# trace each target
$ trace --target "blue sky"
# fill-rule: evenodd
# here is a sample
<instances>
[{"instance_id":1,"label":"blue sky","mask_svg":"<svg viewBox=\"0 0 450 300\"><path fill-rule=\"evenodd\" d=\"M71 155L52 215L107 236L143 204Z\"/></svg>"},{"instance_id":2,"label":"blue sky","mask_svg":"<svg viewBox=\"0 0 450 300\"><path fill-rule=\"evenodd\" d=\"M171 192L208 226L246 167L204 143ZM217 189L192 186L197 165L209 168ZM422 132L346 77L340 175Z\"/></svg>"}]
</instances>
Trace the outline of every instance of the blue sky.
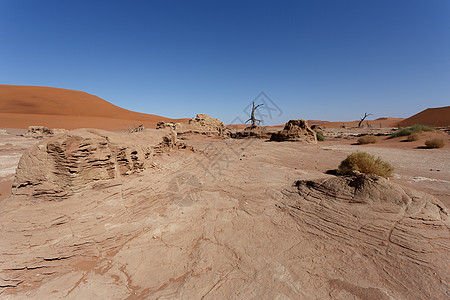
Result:
<instances>
[{"instance_id":1,"label":"blue sky","mask_svg":"<svg viewBox=\"0 0 450 300\"><path fill-rule=\"evenodd\" d=\"M450 0L391 0L364 1L358 0L274 1L73 1L0 0L0 84L50 86L85 91L127 109L171 117L191 117L203 112L229 123L236 117L246 118L243 110L261 91L265 92L282 111L265 120L267 124L277 124L297 118L343 121L359 119L365 111L372 113L374 117L408 117L426 108L450 105Z\"/></svg>"}]
</instances>

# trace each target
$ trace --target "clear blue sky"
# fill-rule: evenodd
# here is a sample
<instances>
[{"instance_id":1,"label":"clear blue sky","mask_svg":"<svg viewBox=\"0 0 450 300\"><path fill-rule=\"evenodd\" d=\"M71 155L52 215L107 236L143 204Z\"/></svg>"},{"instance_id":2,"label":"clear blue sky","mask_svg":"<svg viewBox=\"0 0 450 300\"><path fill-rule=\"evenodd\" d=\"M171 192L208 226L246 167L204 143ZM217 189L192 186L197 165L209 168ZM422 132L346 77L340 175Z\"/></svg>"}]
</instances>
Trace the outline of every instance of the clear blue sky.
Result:
<instances>
[{"instance_id":1,"label":"clear blue sky","mask_svg":"<svg viewBox=\"0 0 450 300\"><path fill-rule=\"evenodd\" d=\"M450 105L450 0L403 0L229 1L123 1L0 0L0 84L52 86L89 92L126 109L172 117L191 117L198 113L205 113L229 123L236 116L245 117L241 111L263 90L282 110L284 114L272 118L266 124L284 123L288 119L356 120L366 111L374 114L373 118L388 116L407 117L426 108Z\"/></svg>"}]
</instances>

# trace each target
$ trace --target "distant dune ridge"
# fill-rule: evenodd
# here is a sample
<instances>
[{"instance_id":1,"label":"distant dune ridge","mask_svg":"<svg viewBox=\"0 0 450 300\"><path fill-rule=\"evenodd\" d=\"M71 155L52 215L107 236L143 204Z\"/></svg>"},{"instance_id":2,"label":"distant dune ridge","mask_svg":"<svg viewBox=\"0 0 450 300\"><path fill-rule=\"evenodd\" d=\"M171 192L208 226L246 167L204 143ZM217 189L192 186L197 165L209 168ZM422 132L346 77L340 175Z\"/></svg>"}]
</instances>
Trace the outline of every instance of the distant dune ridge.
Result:
<instances>
[{"instance_id":1,"label":"distant dune ridge","mask_svg":"<svg viewBox=\"0 0 450 300\"><path fill-rule=\"evenodd\" d=\"M84 92L57 88L29 86L5 85L0 85L0 127L7 128L26 128L31 125L41 125L53 128L61 128L72 129L86 127L90 127L111 130L117 130L126 129L127 126L143 124L146 127L150 127L154 128L159 121L172 122L177 122L185 119L172 119L154 115L135 112L124 109L114 105L98 97Z\"/></svg>"},{"instance_id":2,"label":"distant dune ridge","mask_svg":"<svg viewBox=\"0 0 450 300\"><path fill-rule=\"evenodd\" d=\"M433 108L429 108L414 115L400 122L400 126L403 127L409 126L413 124L420 124L437 127L443 127L450 126L450 106L444 106L446 107Z\"/></svg>"},{"instance_id":3,"label":"distant dune ridge","mask_svg":"<svg viewBox=\"0 0 450 300\"><path fill-rule=\"evenodd\" d=\"M0 128L26 128L32 125L41 125L50 128L63 128L67 129L86 128L95 128L107 130L124 130L133 125L143 125L148 128L155 128L158 121L172 122L183 122L189 119L172 119L156 115L140 113L121 108L112 104L101 98L84 92L58 88L30 86L6 85L0 85ZM438 108L429 108L407 119L395 118L379 118L375 120L364 121L375 128L381 126L386 127L409 126L415 123L438 127L450 126L450 106ZM355 127L359 121L343 122L332 122L317 120L308 120L309 125L317 124L323 127ZM228 127L237 128L245 128L245 125L236 125Z\"/></svg>"}]
</instances>

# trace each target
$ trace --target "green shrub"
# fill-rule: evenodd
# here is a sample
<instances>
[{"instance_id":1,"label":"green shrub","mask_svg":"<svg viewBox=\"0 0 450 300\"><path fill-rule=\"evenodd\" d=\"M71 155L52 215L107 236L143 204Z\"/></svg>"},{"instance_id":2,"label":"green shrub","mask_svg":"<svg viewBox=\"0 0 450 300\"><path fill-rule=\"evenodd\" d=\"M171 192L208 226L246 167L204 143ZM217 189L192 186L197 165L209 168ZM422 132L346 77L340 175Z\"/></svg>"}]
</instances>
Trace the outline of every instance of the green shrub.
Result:
<instances>
[{"instance_id":1,"label":"green shrub","mask_svg":"<svg viewBox=\"0 0 450 300\"><path fill-rule=\"evenodd\" d=\"M385 162L380 158L376 158L372 155L365 152L356 152L349 155L346 159L342 161L337 170L338 173L343 175L350 174L355 171L367 174L374 174L383 177L391 177L394 169L389 163Z\"/></svg>"},{"instance_id":2,"label":"green shrub","mask_svg":"<svg viewBox=\"0 0 450 300\"><path fill-rule=\"evenodd\" d=\"M416 141L420 138L419 137L418 133L413 133L409 135L407 139L408 142Z\"/></svg>"},{"instance_id":3,"label":"green shrub","mask_svg":"<svg viewBox=\"0 0 450 300\"><path fill-rule=\"evenodd\" d=\"M433 138L435 139L427 140L425 143L425 145L429 148L440 148L444 147L445 144L443 140L441 139Z\"/></svg>"},{"instance_id":4,"label":"green shrub","mask_svg":"<svg viewBox=\"0 0 450 300\"><path fill-rule=\"evenodd\" d=\"M377 137L373 135L366 135L361 137L357 140L358 142L358 144L368 144L377 143L378 141Z\"/></svg>"},{"instance_id":5,"label":"green shrub","mask_svg":"<svg viewBox=\"0 0 450 300\"><path fill-rule=\"evenodd\" d=\"M434 128L429 126L418 124L414 124L410 127L408 127L402 128L391 134L391 138L403 136L408 136L414 133L416 133L424 131L432 131L435 129Z\"/></svg>"},{"instance_id":6,"label":"green shrub","mask_svg":"<svg viewBox=\"0 0 450 300\"><path fill-rule=\"evenodd\" d=\"M313 130L316 132L317 140L320 141L325 141L325 137L322 131L317 130Z\"/></svg>"}]
</instances>

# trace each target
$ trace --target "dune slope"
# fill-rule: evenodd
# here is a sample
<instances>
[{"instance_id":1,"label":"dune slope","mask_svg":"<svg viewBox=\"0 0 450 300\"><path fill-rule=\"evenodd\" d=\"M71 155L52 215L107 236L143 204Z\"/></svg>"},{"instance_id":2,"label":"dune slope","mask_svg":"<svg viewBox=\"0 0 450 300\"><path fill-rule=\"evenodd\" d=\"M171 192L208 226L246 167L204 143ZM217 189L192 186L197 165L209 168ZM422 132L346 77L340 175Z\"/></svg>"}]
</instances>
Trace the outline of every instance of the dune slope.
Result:
<instances>
[{"instance_id":1,"label":"dune slope","mask_svg":"<svg viewBox=\"0 0 450 300\"><path fill-rule=\"evenodd\" d=\"M400 122L400 126L404 127L409 126L415 124L420 124L437 127L441 127L450 126L450 105L445 107L433 108L429 108L410 117Z\"/></svg>"},{"instance_id":2,"label":"dune slope","mask_svg":"<svg viewBox=\"0 0 450 300\"><path fill-rule=\"evenodd\" d=\"M143 124L148 127L153 127L159 121L173 121L175 120L155 115L133 112L114 105L96 96L83 92L57 88L28 86L0 85L0 127L19 128L25 128L30 125L42 125L50 127L59 127L70 129L85 127L92 127L104 129L117 129L122 128L126 124L131 124L136 123Z\"/></svg>"}]
</instances>

